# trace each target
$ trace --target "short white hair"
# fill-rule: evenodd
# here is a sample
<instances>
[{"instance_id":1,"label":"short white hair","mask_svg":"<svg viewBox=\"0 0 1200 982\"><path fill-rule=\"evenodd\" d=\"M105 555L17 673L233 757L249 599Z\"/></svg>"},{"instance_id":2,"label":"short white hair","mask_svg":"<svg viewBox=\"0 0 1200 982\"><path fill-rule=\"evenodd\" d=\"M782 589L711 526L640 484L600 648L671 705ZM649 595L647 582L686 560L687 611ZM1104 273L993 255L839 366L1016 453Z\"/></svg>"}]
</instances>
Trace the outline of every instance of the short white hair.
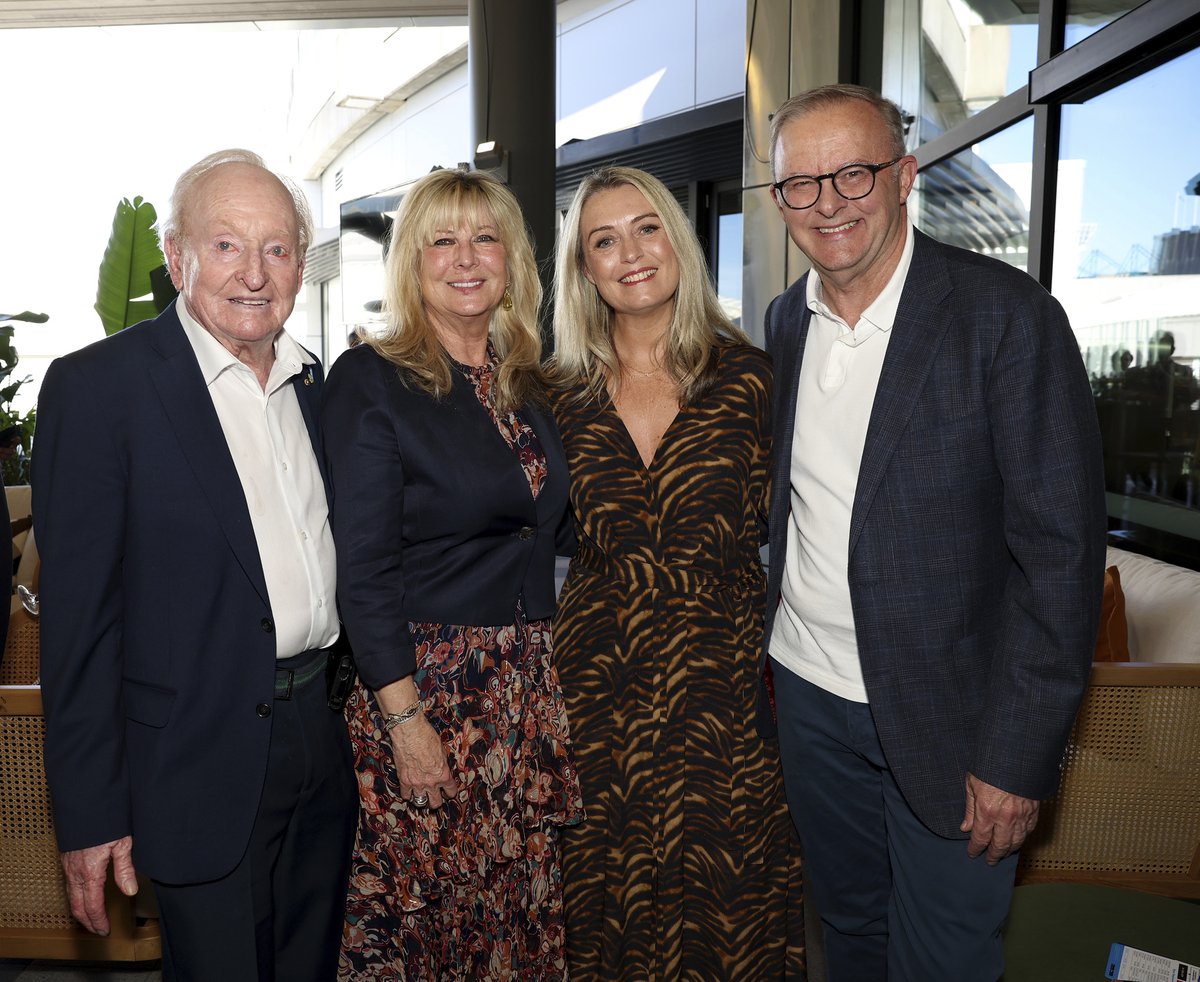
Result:
<instances>
[{"instance_id":1,"label":"short white hair","mask_svg":"<svg viewBox=\"0 0 1200 982\"><path fill-rule=\"evenodd\" d=\"M186 238L187 231L185 223L191 204L192 193L197 182L205 175L219 166L232 163L246 164L264 170L279 181L291 197L294 206L297 229L297 244L300 256L305 255L313 237L313 219L306 196L294 182L269 170L260 155L246 149L230 148L210 154L187 169L177 180L171 195L167 217L159 225L160 237L164 245L169 238L178 242Z\"/></svg>"}]
</instances>

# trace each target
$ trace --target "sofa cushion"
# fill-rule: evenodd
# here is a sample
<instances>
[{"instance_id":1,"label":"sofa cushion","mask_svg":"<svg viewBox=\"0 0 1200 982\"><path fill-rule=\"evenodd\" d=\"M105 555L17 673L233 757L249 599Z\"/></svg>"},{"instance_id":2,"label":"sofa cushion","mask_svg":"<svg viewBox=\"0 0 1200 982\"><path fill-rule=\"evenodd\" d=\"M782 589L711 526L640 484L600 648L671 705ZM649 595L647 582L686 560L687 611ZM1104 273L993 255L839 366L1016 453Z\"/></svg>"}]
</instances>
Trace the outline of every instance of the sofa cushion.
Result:
<instances>
[{"instance_id":1,"label":"sofa cushion","mask_svg":"<svg viewBox=\"0 0 1200 982\"><path fill-rule=\"evenodd\" d=\"M1200 573L1109 546L1107 563L1118 567L1125 600L1130 660L1166 663L1200 662Z\"/></svg>"},{"instance_id":2,"label":"sofa cushion","mask_svg":"<svg viewBox=\"0 0 1200 982\"><path fill-rule=\"evenodd\" d=\"M1105 571L1104 592L1099 631L1093 660L1097 662L1126 662L1130 660L1128 641L1128 627L1126 618L1124 593L1122 589L1119 568L1113 564Z\"/></svg>"}]
</instances>

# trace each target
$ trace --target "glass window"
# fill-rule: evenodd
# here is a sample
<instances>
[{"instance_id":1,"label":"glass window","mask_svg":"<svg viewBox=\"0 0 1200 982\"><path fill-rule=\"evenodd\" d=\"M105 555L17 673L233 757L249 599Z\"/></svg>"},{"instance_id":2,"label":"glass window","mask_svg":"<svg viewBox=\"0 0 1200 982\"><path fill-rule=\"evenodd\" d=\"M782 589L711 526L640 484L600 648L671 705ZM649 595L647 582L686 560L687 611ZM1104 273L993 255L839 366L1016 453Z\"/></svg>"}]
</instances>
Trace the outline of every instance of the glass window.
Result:
<instances>
[{"instance_id":1,"label":"glass window","mask_svg":"<svg viewBox=\"0 0 1200 982\"><path fill-rule=\"evenodd\" d=\"M1065 46L1070 47L1104 27L1141 4L1127 0L1068 0L1065 30Z\"/></svg>"},{"instance_id":2,"label":"glass window","mask_svg":"<svg viewBox=\"0 0 1200 982\"><path fill-rule=\"evenodd\" d=\"M933 139L1026 84L1029 72L1037 65L1037 4L999 4L985 0L921 0L921 104L917 129L920 144Z\"/></svg>"},{"instance_id":3,"label":"glass window","mask_svg":"<svg viewBox=\"0 0 1200 982\"><path fill-rule=\"evenodd\" d=\"M736 325L741 326L743 262L743 218L740 187L735 189L721 190L716 191L716 261L714 265L718 298L724 311Z\"/></svg>"},{"instance_id":4,"label":"glass window","mask_svg":"<svg viewBox=\"0 0 1200 982\"><path fill-rule=\"evenodd\" d=\"M936 239L998 258L1024 270L1028 264L1029 210L1033 121L1028 118L951 158L919 172L916 190L910 201L910 210L915 225Z\"/></svg>"},{"instance_id":5,"label":"glass window","mask_svg":"<svg viewBox=\"0 0 1200 982\"><path fill-rule=\"evenodd\" d=\"M1148 528L1200 539L1200 270L1200 129L1180 122L1195 117L1195 93L1200 90L1200 51L1193 51L1083 104L1063 106L1052 288L1068 311L1090 374L1102 426L1111 514L1120 518L1129 536L1143 535Z\"/></svg>"}]
</instances>

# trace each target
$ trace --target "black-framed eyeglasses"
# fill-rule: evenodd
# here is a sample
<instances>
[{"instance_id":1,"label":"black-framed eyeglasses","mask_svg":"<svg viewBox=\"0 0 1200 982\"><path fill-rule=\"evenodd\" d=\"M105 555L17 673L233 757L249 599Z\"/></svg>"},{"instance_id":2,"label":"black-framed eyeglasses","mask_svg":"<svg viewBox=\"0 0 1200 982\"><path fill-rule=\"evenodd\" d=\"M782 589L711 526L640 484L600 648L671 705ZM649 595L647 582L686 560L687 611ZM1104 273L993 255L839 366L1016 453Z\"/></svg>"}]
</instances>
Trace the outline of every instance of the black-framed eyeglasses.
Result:
<instances>
[{"instance_id":1,"label":"black-framed eyeglasses","mask_svg":"<svg viewBox=\"0 0 1200 982\"><path fill-rule=\"evenodd\" d=\"M828 179L837 193L847 200L856 200L865 197L871 193L875 185L877 173L899 162L903 157L899 157L881 164L851 163L833 172L820 175L795 175L771 185L779 200L787 207L794 210L804 210L816 204L819 198L822 182Z\"/></svg>"}]
</instances>

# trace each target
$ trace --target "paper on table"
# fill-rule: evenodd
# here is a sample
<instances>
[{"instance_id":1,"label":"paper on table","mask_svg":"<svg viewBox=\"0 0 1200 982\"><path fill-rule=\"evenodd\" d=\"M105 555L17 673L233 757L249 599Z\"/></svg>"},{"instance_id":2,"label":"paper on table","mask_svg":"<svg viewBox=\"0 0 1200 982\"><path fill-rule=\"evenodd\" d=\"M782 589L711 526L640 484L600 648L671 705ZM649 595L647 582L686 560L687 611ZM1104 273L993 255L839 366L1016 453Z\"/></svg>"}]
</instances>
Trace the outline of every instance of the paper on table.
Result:
<instances>
[{"instance_id":1,"label":"paper on table","mask_svg":"<svg viewBox=\"0 0 1200 982\"><path fill-rule=\"evenodd\" d=\"M1200 978L1200 967L1191 965L1115 942L1111 947L1105 977L1116 982L1198 982Z\"/></svg>"}]
</instances>

